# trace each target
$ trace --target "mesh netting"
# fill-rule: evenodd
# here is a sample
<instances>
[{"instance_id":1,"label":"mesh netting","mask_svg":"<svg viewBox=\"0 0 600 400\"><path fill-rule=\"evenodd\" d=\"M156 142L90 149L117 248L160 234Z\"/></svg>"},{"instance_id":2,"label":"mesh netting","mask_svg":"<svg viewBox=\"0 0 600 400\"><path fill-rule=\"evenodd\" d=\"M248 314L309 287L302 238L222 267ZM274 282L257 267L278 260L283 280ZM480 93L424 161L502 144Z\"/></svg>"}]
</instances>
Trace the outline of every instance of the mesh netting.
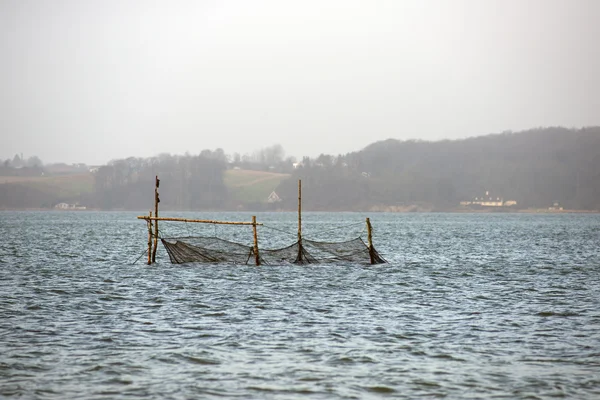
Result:
<instances>
[{"instance_id":1,"label":"mesh netting","mask_svg":"<svg viewBox=\"0 0 600 400\"><path fill-rule=\"evenodd\" d=\"M386 262L377 252L374 248L369 249L362 239L359 237L348 241L340 242L322 242L305 239L298 241L287 247L276 249L259 249L259 257L261 265L278 265L286 263L307 264L323 264L345 262L367 264L378 264ZM253 246L249 246L216 237L179 237L161 239L169 255L171 262L176 264L193 262L200 263L227 263L240 265L249 264L254 265L256 261Z\"/></svg>"}]
</instances>

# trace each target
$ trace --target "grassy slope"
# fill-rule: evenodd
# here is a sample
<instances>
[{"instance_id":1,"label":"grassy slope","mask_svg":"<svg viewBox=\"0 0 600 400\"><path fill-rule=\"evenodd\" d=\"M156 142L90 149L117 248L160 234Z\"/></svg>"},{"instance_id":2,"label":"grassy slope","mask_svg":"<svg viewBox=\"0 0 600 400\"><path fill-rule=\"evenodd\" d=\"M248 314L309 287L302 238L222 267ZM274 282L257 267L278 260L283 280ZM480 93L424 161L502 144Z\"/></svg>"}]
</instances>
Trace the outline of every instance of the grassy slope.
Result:
<instances>
[{"instance_id":1,"label":"grassy slope","mask_svg":"<svg viewBox=\"0 0 600 400\"><path fill-rule=\"evenodd\" d=\"M32 187L34 187L48 194L67 199L76 198L82 194L91 193L94 189L94 182L92 174L79 174L79 175L44 177L35 178L23 181L21 184Z\"/></svg>"},{"instance_id":2,"label":"grassy slope","mask_svg":"<svg viewBox=\"0 0 600 400\"><path fill-rule=\"evenodd\" d=\"M32 177L0 176L0 190L4 184L10 186L7 190L15 191L16 185L22 189L18 193L35 193L40 197L39 204L32 198L33 204L27 205L40 207L61 201L76 201L80 195L92 193L94 189L94 179L92 174L80 174L76 175L41 177ZM283 180L288 178L289 174L283 174L260 171L242 170L227 170L224 174L224 181L234 202L239 204L260 203L266 203L268 196L279 184Z\"/></svg>"},{"instance_id":3,"label":"grassy slope","mask_svg":"<svg viewBox=\"0 0 600 400\"><path fill-rule=\"evenodd\" d=\"M92 174L79 174L77 175L54 176L44 177L30 177L8 176L0 176L0 185L7 184L19 185L30 188L36 189L49 195L64 198L75 197L81 194L91 193L93 190L94 183Z\"/></svg>"},{"instance_id":4,"label":"grassy slope","mask_svg":"<svg viewBox=\"0 0 600 400\"><path fill-rule=\"evenodd\" d=\"M266 203L269 194L278 186L280 182L288 178L290 174L283 174L259 171L243 170L227 170L224 175L224 181L230 193L233 200L242 204L253 203Z\"/></svg>"},{"instance_id":5,"label":"grassy slope","mask_svg":"<svg viewBox=\"0 0 600 400\"><path fill-rule=\"evenodd\" d=\"M61 201L72 202L78 201L81 195L87 194L93 192L93 176L90 174L79 174L77 175L41 177L28 177L0 176L0 208L16 209L23 208L47 208L52 206Z\"/></svg>"}]
</instances>

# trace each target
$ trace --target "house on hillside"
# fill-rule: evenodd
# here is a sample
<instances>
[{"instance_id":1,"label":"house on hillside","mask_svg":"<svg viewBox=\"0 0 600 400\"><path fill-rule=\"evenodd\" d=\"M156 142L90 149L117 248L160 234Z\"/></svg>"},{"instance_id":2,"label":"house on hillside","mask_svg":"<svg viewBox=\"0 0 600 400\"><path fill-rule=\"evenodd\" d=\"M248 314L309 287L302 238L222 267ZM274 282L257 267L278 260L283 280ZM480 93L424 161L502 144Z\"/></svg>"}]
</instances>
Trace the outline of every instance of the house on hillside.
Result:
<instances>
[{"instance_id":1,"label":"house on hillside","mask_svg":"<svg viewBox=\"0 0 600 400\"><path fill-rule=\"evenodd\" d=\"M275 191L272 191L270 195L268 196L267 201L269 203L273 203L280 202L281 200L281 199Z\"/></svg>"}]
</instances>

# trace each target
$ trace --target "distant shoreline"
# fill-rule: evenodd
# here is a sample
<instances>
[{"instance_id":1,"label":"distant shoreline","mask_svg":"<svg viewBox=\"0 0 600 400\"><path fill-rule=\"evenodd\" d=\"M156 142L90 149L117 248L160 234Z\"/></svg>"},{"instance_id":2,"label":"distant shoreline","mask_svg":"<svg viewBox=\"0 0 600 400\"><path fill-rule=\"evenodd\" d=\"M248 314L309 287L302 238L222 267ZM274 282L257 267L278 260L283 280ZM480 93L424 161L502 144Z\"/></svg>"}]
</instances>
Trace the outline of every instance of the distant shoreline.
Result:
<instances>
[{"instance_id":1,"label":"distant shoreline","mask_svg":"<svg viewBox=\"0 0 600 400\"><path fill-rule=\"evenodd\" d=\"M374 209L366 210L304 210L304 212L346 213L348 212L367 213L383 213L406 214L424 213L429 214L441 213L460 214L599 214L600 210L572 210L566 209L562 210L536 209L518 209L508 210L486 209L479 210L457 209L432 209L404 208L400 209L393 207L386 208L375 207ZM80 210L74 209L34 208L0 208L0 212L30 211L31 212L55 212L59 213L66 212L75 212L79 213L92 212L133 212L144 213L144 211L138 210L112 209L101 209L89 208ZM253 212L258 214L268 212L295 212L298 210L254 210L250 209L244 210L160 210L163 212Z\"/></svg>"}]
</instances>

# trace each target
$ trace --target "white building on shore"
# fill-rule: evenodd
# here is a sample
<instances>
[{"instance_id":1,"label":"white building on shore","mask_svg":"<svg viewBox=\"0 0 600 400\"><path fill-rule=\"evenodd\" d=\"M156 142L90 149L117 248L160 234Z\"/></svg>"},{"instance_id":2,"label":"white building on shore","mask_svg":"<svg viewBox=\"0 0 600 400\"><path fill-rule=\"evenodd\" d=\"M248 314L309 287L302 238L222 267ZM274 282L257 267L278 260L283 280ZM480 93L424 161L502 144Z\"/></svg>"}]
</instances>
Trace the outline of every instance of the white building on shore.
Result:
<instances>
[{"instance_id":1,"label":"white building on shore","mask_svg":"<svg viewBox=\"0 0 600 400\"><path fill-rule=\"evenodd\" d=\"M62 202L55 205L54 208L58 210L86 210L86 207L84 206L79 205L79 203L72 204L63 202Z\"/></svg>"},{"instance_id":2,"label":"white building on shore","mask_svg":"<svg viewBox=\"0 0 600 400\"><path fill-rule=\"evenodd\" d=\"M505 207L516 206L517 202L514 200L507 200L505 201L503 197L495 197L490 196L489 191L486 191L485 196L480 197L476 197L472 200L466 201L461 201L460 204L462 206L471 206L476 205L474 206L489 207Z\"/></svg>"}]
</instances>

